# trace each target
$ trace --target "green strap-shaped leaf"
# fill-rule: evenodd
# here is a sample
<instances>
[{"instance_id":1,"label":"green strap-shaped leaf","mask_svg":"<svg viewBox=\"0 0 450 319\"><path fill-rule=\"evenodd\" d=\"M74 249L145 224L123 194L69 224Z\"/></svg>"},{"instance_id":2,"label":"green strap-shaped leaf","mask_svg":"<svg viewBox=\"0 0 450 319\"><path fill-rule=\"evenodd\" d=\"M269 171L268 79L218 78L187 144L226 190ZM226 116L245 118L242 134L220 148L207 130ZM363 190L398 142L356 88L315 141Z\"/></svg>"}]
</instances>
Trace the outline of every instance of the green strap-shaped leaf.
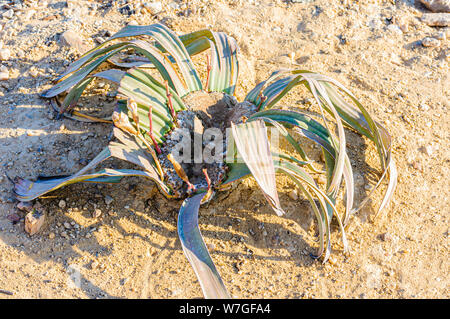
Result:
<instances>
[{"instance_id":1,"label":"green strap-shaped leaf","mask_svg":"<svg viewBox=\"0 0 450 319\"><path fill-rule=\"evenodd\" d=\"M307 115L299 112L273 109L270 110L262 111L255 114L250 117L249 120L256 118L268 119L279 123L289 128L292 124L298 133L321 146L324 152L327 171L328 187L330 183L335 165L336 151L331 142L332 135L331 137L324 126ZM346 190L346 209L343 216L344 226L347 222L349 217L353 212L354 192L354 186L352 169L350 161L346 153L343 172ZM336 199L335 195L330 193L329 195Z\"/></svg>"},{"instance_id":2,"label":"green strap-shaped leaf","mask_svg":"<svg viewBox=\"0 0 450 319\"><path fill-rule=\"evenodd\" d=\"M201 202L206 193L201 193L185 200L179 211L178 218L178 233L184 253L191 265L200 283L205 298L212 299L229 299L231 298L210 256L199 229L198 222L198 213Z\"/></svg>"},{"instance_id":3,"label":"green strap-shaped leaf","mask_svg":"<svg viewBox=\"0 0 450 319\"><path fill-rule=\"evenodd\" d=\"M188 34L180 36L181 40L186 47L190 55L195 55L211 47L211 70L208 90L224 92L233 96L237 83L239 68L237 56L238 51L238 47L235 39L222 32L215 32L205 29Z\"/></svg>"},{"instance_id":4,"label":"green strap-shaped leaf","mask_svg":"<svg viewBox=\"0 0 450 319\"><path fill-rule=\"evenodd\" d=\"M168 81L170 86L181 96L185 95L188 91L169 59L153 46L146 42L141 40L132 40L134 41L124 42L119 46L114 49L90 62L71 75L60 82L50 89L41 94L44 97L53 97L67 90L81 81L97 68L109 58L123 50L131 48L147 57L160 73L164 80Z\"/></svg>"},{"instance_id":5,"label":"green strap-shaped leaf","mask_svg":"<svg viewBox=\"0 0 450 319\"><path fill-rule=\"evenodd\" d=\"M19 200L24 201L29 201L67 185L79 182L88 182L101 181L105 182L112 179L108 177L133 176L141 176L149 178L156 182L159 188L166 194L170 193L169 189L160 179L155 168L150 154L146 153L145 149L134 140L119 129L115 128L113 133L122 143L112 142L95 157L91 162L78 172L70 176L40 179L34 182L20 178L17 178L15 182L15 192ZM96 166L110 157L115 157L132 163L145 169L145 171L133 170L120 170L106 169L100 170L94 173L88 173L96 167ZM117 182L116 178L112 181Z\"/></svg>"},{"instance_id":6,"label":"green strap-shaped leaf","mask_svg":"<svg viewBox=\"0 0 450 319\"><path fill-rule=\"evenodd\" d=\"M138 69L131 69L123 76L118 89L119 93L133 99L137 103L138 107L139 125L145 132L149 130L149 123L148 112L152 107L152 120L154 137L159 144L164 140L163 136L174 126L172 115L169 109L165 86L154 78L144 70ZM172 95L171 101L175 112L186 109L186 107L175 91L169 88L169 90ZM133 120L130 113L130 122ZM123 108L124 112L127 109Z\"/></svg>"},{"instance_id":7,"label":"green strap-shaped leaf","mask_svg":"<svg viewBox=\"0 0 450 319\"><path fill-rule=\"evenodd\" d=\"M87 77L75 85L66 96L61 106L62 112L67 109L71 109L75 105L85 89L92 81L95 78L102 78L118 84L125 73L124 71L113 69L103 71L95 74L91 76Z\"/></svg>"},{"instance_id":8,"label":"green strap-shaped leaf","mask_svg":"<svg viewBox=\"0 0 450 319\"><path fill-rule=\"evenodd\" d=\"M343 224L337 210L335 206L334 200L331 198L321 190L318 187L310 175L305 172L302 168L292 163L282 161L275 164L277 170L295 178L307 184L308 187L315 193L316 197L321 204L324 214L322 214L323 218L329 227L332 217L335 216L339 226L341 233L344 248L344 252L348 252L348 243L345 232ZM326 254L326 259L328 258L329 254Z\"/></svg>"},{"instance_id":9,"label":"green strap-shaped leaf","mask_svg":"<svg viewBox=\"0 0 450 319\"><path fill-rule=\"evenodd\" d=\"M352 93L337 81L325 76L304 70L281 70L272 74L268 80L259 84L247 95L246 100L258 105L261 95L266 96L266 100L262 103L261 108L271 108L296 85L303 84L314 96L321 107L335 118L339 132L339 139L335 141L333 137L331 142L335 150L343 149L345 136L340 125L340 118L348 126L354 129L374 142L378 152L382 169L381 177L374 189L379 186L385 176L389 176L388 189L383 200L382 207L386 207L384 201L391 197L396 184L395 164L391 166L391 138L386 129L372 119L370 115ZM336 199L341 176L346 180L347 190L352 184L350 177L351 171L347 159L346 151L338 153L338 159L334 162L333 176L329 180L329 192ZM337 88L351 99L355 106L351 105L338 93ZM347 207L352 199L347 198ZM347 211L344 220L349 220ZM322 113L322 115L326 125L326 120Z\"/></svg>"},{"instance_id":10,"label":"green strap-shaped leaf","mask_svg":"<svg viewBox=\"0 0 450 319\"><path fill-rule=\"evenodd\" d=\"M191 60L190 56L182 42L176 34L162 24L154 24L149 26L138 26L130 25L123 28L100 45L84 54L83 56L72 64L60 78L64 77L81 67L92 59L105 53L107 50L106 46L112 41L117 39L138 37L143 36L147 36L156 41L156 45L161 48L164 52L168 52L170 56L178 66L186 85L185 92L177 91L182 97L188 92L200 90L202 89L202 84L195 68ZM149 59L150 63L154 64L153 60Z\"/></svg>"},{"instance_id":11,"label":"green strap-shaped leaf","mask_svg":"<svg viewBox=\"0 0 450 319\"><path fill-rule=\"evenodd\" d=\"M39 180L34 182L19 178L15 182L15 191L17 199L21 201L30 201L45 194L65 186L79 182L108 182L108 179L98 179L102 177L114 177L137 176L146 177L155 181L158 176L154 176L148 172L144 171L128 169L112 169L106 168L99 171L92 173L80 175L73 175L69 177ZM117 178L112 181L117 183Z\"/></svg>"},{"instance_id":12,"label":"green strap-shaped leaf","mask_svg":"<svg viewBox=\"0 0 450 319\"><path fill-rule=\"evenodd\" d=\"M276 213L280 216L284 214L280 204L276 186L275 172L273 160L271 153L265 125L261 119L237 125L232 124L231 127L234 141L237 149L242 158L250 170L253 176L263 192L264 196Z\"/></svg>"}]
</instances>

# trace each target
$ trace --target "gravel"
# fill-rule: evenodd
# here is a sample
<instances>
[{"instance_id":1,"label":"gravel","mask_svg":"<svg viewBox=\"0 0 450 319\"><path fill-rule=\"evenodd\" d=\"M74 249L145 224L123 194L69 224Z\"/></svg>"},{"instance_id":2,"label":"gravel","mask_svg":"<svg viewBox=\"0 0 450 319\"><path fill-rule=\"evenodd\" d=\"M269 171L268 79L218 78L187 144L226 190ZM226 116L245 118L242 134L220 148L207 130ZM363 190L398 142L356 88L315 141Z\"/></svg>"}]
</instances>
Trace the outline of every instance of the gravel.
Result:
<instances>
[{"instance_id":1,"label":"gravel","mask_svg":"<svg viewBox=\"0 0 450 319\"><path fill-rule=\"evenodd\" d=\"M64 200L60 200L58 204L58 206L62 209L64 209L66 206L66 202Z\"/></svg>"},{"instance_id":2,"label":"gravel","mask_svg":"<svg viewBox=\"0 0 450 319\"><path fill-rule=\"evenodd\" d=\"M422 15L421 20L423 22L429 26L436 26L443 27L450 26L450 13L427 13Z\"/></svg>"},{"instance_id":3,"label":"gravel","mask_svg":"<svg viewBox=\"0 0 450 319\"><path fill-rule=\"evenodd\" d=\"M441 45L441 41L438 40L438 39L430 37L427 37L422 40L422 45L425 47L439 47Z\"/></svg>"},{"instance_id":4,"label":"gravel","mask_svg":"<svg viewBox=\"0 0 450 319\"><path fill-rule=\"evenodd\" d=\"M0 50L0 60L4 61L9 60L9 59L11 56L11 51L9 49L5 48L1 49Z\"/></svg>"}]
</instances>

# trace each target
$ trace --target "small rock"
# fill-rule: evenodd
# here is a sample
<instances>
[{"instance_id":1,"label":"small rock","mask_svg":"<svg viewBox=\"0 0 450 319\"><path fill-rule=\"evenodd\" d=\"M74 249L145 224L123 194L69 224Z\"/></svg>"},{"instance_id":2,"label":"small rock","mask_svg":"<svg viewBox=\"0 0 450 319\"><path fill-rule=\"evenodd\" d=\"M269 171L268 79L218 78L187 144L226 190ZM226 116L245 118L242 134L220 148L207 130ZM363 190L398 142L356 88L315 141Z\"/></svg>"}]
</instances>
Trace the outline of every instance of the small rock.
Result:
<instances>
[{"instance_id":1,"label":"small rock","mask_svg":"<svg viewBox=\"0 0 450 319\"><path fill-rule=\"evenodd\" d=\"M63 209L66 207L66 202L64 200L60 200L58 205L59 205L60 208Z\"/></svg>"},{"instance_id":2,"label":"small rock","mask_svg":"<svg viewBox=\"0 0 450 319\"><path fill-rule=\"evenodd\" d=\"M16 54L19 59L21 59L25 57L25 52L21 49L17 49Z\"/></svg>"},{"instance_id":3,"label":"small rock","mask_svg":"<svg viewBox=\"0 0 450 319\"><path fill-rule=\"evenodd\" d=\"M14 224L18 223L20 220L20 216L18 214L14 213L7 216L8 221L9 220Z\"/></svg>"},{"instance_id":4,"label":"small rock","mask_svg":"<svg viewBox=\"0 0 450 319\"><path fill-rule=\"evenodd\" d=\"M45 214L34 209L26 215L25 220L25 231L31 235L33 235L39 231L42 227L44 223L45 219Z\"/></svg>"},{"instance_id":5,"label":"small rock","mask_svg":"<svg viewBox=\"0 0 450 319\"><path fill-rule=\"evenodd\" d=\"M33 206L31 202L20 202L17 204L17 208L20 210L24 211L29 212L31 211Z\"/></svg>"},{"instance_id":6,"label":"small rock","mask_svg":"<svg viewBox=\"0 0 450 319\"><path fill-rule=\"evenodd\" d=\"M325 176L324 175L320 175L317 180L317 183L320 184L325 185L327 182L327 180Z\"/></svg>"},{"instance_id":7,"label":"small rock","mask_svg":"<svg viewBox=\"0 0 450 319\"><path fill-rule=\"evenodd\" d=\"M77 32L70 30L68 30L61 34L61 43L67 46L70 47L77 49L81 54L89 49L89 46L86 44L84 42Z\"/></svg>"},{"instance_id":8,"label":"small rock","mask_svg":"<svg viewBox=\"0 0 450 319\"><path fill-rule=\"evenodd\" d=\"M66 229L71 229L71 224L67 222L66 222L63 224Z\"/></svg>"},{"instance_id":9,"label":"small rock","mask_svg":"<svg viewBox=\"0 0 450 319\"><path fill-rule=\"evenodd\" d=\"M397 35L403 35L403 32L400 27L394 24L390 24L387 28L387 30Z\"/></svg>"},{"instance_id":10,"label":"small rock","mask_svg":"<svg viewBox=\"0 0 450 319\"><path fill-rule=\"evenodd\" d=\"M209 251L213 251L217 248L216 247L213 243L209 243L208 245L207 243L207 247Z\"/></svg>"},{"instance_id":11,"label":"small rock","mask_svg":"<svg viewBox=\"0 0 450 319\"><path fill-rule=\"evenodd\" d=\"M429 26L438 26L443 27L450 26L450 13L427 13L422 15L421 20L423 22Z\"/></svg>"},{"instance_id":12,"label":"small rock","mask_svg":"<svg viewBox=\"0 0 450 319\"><path fill-rule=\"evenodd\" d=\"M399 66L403 64L403 62L401 58L401 57L396 54L392 52L391 55L391 57L390 62L396 65L400 65Z\"/></svg>"},{"instance_id":13,"label":"small rock","mask_svg":"<svg viewBox=\"0 0 450 319\"><path fill-rule=\"evenodd\" d=\"M431 37L427 37L422 40L422 45L425 47L439 47L441 44L441 42L437 39Z\"/></svg>"},{"instance_id":14,"label":"small rock","mask_svg":"<svg viewBox=\"0 0 450 319\"><path fill-rule=\"evenodd\" d=\"M438 33L433 37L439 40L444 41L446 40L446 33L444 32L440 32Z\"/></svg>"},{"instance_id":15,"label":"small rock","mask_svg":"<svg viewBox=\"0 0 450 319\"><path fill-rule=\"evenodd\" d=\"M145 4L144 2L144 7L150 10L152 14L156 15L162 11L162 3L160 2L146 2Z\"/></svg>"},{"instance_id":16,"label":"small rock","mask_svg":"<svg viewBox=\"0 0 450 319\"><path fill-rule=\"evenodd\" d=\"M0 60L4 61L9 59L11 55L11 51L9 49L5 48L1 49L0 50Z\"/></svg>"},{"instance_id":17,"label":"small rock","mask_svg":"<svg viewBox=\"0 0 450 319\"><path fill-rule=\"evenodd\" d=\"M3 13L2 16L4 18L11 19L14 15L14 11L13 9L9 9L9 10Z\"/></svg>"},{"instance_id":18,"label":"small rock","mask_svg":"<svg viewBox=\"0 0 450 319\"><path fill-rule=\"evenodd\" d=\"M175 2L170 2L168 6L172 9L174 10L178 10L180 9L180 5L179 4Z\"/></svg>"},{"instance_id":19,"label":"small rock","mask_svg":"<svg viewBox=\"0 0 450 319\"><path fill-rule=\"evenodd\" d=\"M33 77L34 78L35 78L39 75L39 71L35 68L34 67L32 68L28 71L29 75Z\"/></svg>"},{"instance_id":20,"label":"small rock","mask_svg":"<svg viewBox=\"0 0 450 319\"><path fill-rule=\"evenodd\" d=\"M110 205L114 200L111 196L107 195L106 195L104 199L106 205Z\"/></svg>"},{"instance_id":21,"label":"small rock","mask_svg":"<svg viewBox=\"0 0 450 319\"><path fill-rule=\"evenodd\" d=\"M336 265L337 263L336 259L335 258L331 256L330 258L329 256L328 263L332 265Z\"/></svg>"},{"instance_id":22,"label":"small rock","mask_svg":"<svg viewBox=\"0 0 450 319\"><path fill-rule=\"evenodd\" d=\"M424 5L430 10L434 12L450 12L450 0L420 0L420 2Z\"/></svg>"},{"instance_id":23,"label":"small rock","mask_svg":"<svg viewBox=\"0 0 450 319\"><path fill-rule=\"evenodd\" d=\"M427 111L431 108L426 104L423 103L419 105L419 110L423 111Z\"/></svg>"},{"instance_id":24,"label":"small rock","mask_svg":"<svg viewBox=\"0 0 450 319\"><path fill-rule=\"evenodd\" d=\"M379 239L383 241L390 241L392 240L392 236L388 233L387 232L379 235Z\"/></svg>"},{"instance_id":25,"label":"small rock","mask_svg":"<svg viewBox=\"0 0 450 319\"><path fill-rule=\"evenodd\" d=\"M60 236L66 239L68 238L68 236L67 232L63 231L63 233L62 231L60 235L62 235Z\"/></svg>"},{"instance_id":26,"label":"small rock","mask_svg":"<svg viewBox=\"0 0 450 319\"><path fill-rule=\"evenodd\" d=\"M93 218L98 218L102 215L102 211L99 209L95 209L93 213Z\"/></svg>"},{"instance_id":27,"label":"small rock","mask_svg":"<svg viewBox=\"0 0 450 319\"><path fill-rule=\"evenodd\" d=\"M99 43L97 44L101 44L106 41L105 40L103 37L97 37L93 40L95 40L95 42Z\"/></svg>"},{"instance_id":28,"label":"small rock","mask_svg":"<svg viewBox=\"0 0 450 319\"><path fill-rule=\"evenodd\" d=\"M89 239L89 237L90 239L92 235L91 234L91 233L87 233L85 236L85 238Z\"/></svg>"},{"instance_id":29,"label":"small rock","mask_svg":"<svg viewBox=\"0 0 450 319\"><path fill-rule=\"evenodd\" d=\"M93 270L97 268L98 268L99 264L97 261L92 261L91 265L90 266L91 269Z\"/></svg>"},{"instance_id":30,"label":"small rock","mask_svg":"<svg viewBox=\"0 0 450 319\"><path fill-rule=\"evenodd\" d=\"M417 170L421 171L423 170L422 167L421 163L417 161L415 161L412 163L412 167Z\"/></svg>"},{"instance_id":31,"label":"small rock","mask_svg":"<svg viewBox=\"0 0 450 319\"><path fill-rule=\"evenodd\" d=\"M296 189L292 190L289 194L289 197L293 200L295 201L298 200L298 193Z\"/></svg>"},{"instance_id":32,"label":"small rock","mask_svg":"<svg viewBox=\"0 0 450 319\"><path fill-rule=\"evenodd\" d=\"M55 235L52 231L50 234L49 232L48 238L50 239L54 239L55 237Z\"/></svg>"},{"instance_id":33,"label":"small rock","mask_svg":"<svg viewBox=\"0 0 450 319\"><path fill-rule=\"evenodd\" d=\"M434 151L434 149L432 145L426 145L424 149L426 154L429 156L432 156Z\"/></svg>"}]
</instances>

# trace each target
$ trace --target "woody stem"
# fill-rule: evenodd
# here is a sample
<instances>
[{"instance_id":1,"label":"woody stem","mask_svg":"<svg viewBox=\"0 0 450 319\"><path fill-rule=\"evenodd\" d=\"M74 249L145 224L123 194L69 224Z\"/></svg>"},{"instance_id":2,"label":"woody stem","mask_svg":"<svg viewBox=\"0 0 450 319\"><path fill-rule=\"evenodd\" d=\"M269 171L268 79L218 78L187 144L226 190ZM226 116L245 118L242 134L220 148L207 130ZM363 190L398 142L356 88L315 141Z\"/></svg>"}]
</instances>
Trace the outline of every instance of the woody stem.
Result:
<instances>
[{"instance_id":1,"label":"woody stem","mask_svg":"<svg viewBox=\"0 0 450 319\"><path fill-rule=\"evenodd\" d=\"M209 55L207 55L207 76L205 88L206 91L210 91L208 89L210 77L210 73L212 68Z\"/></svg>"},{"instance_id":2,"label":"woody stem","mask_svg":"<svg viewBox=\"0 0 450 319\"><path fill-rule=\"evenodd\" d=\"M155 139L153 134L152 119L152 107L150 104L149 109L148 115L149 121L149 127L148 134L150 137L158 154L161 154L161 150L158 145Z\"/></svg>"}]
</instances>

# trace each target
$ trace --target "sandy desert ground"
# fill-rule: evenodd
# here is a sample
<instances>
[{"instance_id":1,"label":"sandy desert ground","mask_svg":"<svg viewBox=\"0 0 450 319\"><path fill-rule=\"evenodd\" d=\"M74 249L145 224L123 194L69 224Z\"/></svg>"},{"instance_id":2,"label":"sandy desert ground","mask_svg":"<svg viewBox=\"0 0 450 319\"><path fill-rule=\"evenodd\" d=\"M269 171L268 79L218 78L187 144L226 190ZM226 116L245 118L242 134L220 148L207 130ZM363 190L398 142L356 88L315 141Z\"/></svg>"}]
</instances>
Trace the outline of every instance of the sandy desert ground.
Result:
<instances>
[{"instance_id":1,"label":"sandy desert ground","mask_svg":"<svg viewBox=\"0 0 450 319\"><path fill-rule=\"evenodd\" d=\"M376 193L369 205L352 217L347 230L351 253L343 255L338 228L333 229L332 258L325 265L309 256L317 247L314 216L304 198L290 199L293 184L281 177L278 189L286 215L280 218L273 213L253 179L244 180L227 196L223 196L200 210L200 227L215 263L232 296L238 298L449 298L448 228L449 210L449 81L450 31L448 27L432 27L422 21L420 16L430 11L417 1L348 0L246 1L161 1L139 1L0 1L0 58L0 288L13 294L0 293L0 298L202 298L202 293L194 273L183 254L176 230L176 220L181 201L169 202L156 192L151 182L133 178L114 185L74 185L56 191L38 200L46 214L46 223L38 234L30 237L24 230L24 214L17 209L8 176L34 178L38 176L72 173L81 168L105 146L112 127L108 124L87 124L67 119L56 119L47 100L41 99L38 94L51 86L52 80L86 49L130 23L146 25L162 21L180 35L204 28L226 32L235 38L240 48L240 74L236 97L241 101L248 91L278 68L301 68L325 74L338 80L350 89L377 120L387 127L394 139L393 153L398 164L399 183L392 202L380 215L375 216L385 185ZM357 199L361 199L367 191L369 168L377 169L376 154L368 142L349 132L348 148L356 174ZM281 105L310 109L312 97L300 88L281 101ZM102 84L95 97L81 101L84 107L96 102L107 105L112 101L102 94L109 84ZM60 35L67 30L73 30L83 40L78 47L65 44ZM69 279L75 268L81 275L81 285L77 286ZM22 219L15 224L7 217L15 213ZM92 217L100 209L101 217ZM206 68L202 59L200 69Z\"/></svg>"}]
</instances>

